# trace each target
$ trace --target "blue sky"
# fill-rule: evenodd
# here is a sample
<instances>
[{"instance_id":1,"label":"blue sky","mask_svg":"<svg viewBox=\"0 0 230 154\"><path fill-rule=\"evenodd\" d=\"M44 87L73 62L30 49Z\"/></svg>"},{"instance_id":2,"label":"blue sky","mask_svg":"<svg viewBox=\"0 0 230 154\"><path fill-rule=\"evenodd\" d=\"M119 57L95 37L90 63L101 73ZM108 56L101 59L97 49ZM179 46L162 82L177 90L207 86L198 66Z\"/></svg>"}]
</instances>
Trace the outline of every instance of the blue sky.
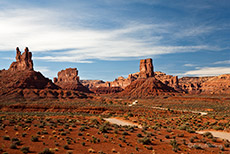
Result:
<instances>
[{"instance_id":1,"label":"blue sky","mask_svg":"<svg viewBox=\"0 0 230 154\"><path fill-rule=\"evenodd\" d=\"M186 76L197 76L216 75L230 73L230 0L182 0L106 0L84 0L86 1L74 0L9 0L0 2L0 69L7 69L15 56L15 49L18 45L22 51L27 45L33 54L35 70L40 71L47 77L52 78L56 76L58 71L70 67L76 67L79 71L80 79L94 79L113 80L119 76L127 77L128 74L138 72L139 70L139 60L143 58L153 58L155 71L161 71L171 75Z\"/></svg>"}]
</instances>

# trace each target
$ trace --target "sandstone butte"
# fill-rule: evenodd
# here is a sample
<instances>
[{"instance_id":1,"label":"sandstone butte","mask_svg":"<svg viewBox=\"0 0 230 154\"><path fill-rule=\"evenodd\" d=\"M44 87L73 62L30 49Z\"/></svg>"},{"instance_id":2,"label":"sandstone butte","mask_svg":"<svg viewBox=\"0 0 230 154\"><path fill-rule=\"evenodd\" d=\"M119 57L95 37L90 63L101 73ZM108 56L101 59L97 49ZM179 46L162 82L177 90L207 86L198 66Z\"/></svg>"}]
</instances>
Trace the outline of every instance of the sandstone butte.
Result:
<instances>
[{"instance_id":1,"label":"sandstone butte","mask_svg":"<svg viewBox=\"0 0 230 154\"><path fill-rule=\"evenodd\" d=\"M91 92L87 87L83 86L81 82L79 80L78 72L77 68L68 68L64 70L62 70L59 72L58 73L58 78L54 78L54 83L63 89L70 90L74 90L81 91L86 93L90 93Z\"/></svg>"},{"instance_id":2,"label":"sandstone butte","mask_svg":"<svg viewBox=\"0 0 230 154\"><path fill-rule=\"evenodd\" d=\"M176 91L181 93L196 94L230 94L230 74L224 74L219 76L197 77L186 77L178 78L178 76L166 75L165 73L161 72L154 72L152 63L152 59L148 58L150 59L146 59L140 60L140 66L139 70L141 71L131 74L129 74L127 78L121 77L123 76L119 77L118 78L111 82L105 82L101 80L82 80L83 85L87 86L88 87L93 91L99 93L111 93L116 92L114 93L120 92L128 86L133 82L139 79L147 79L153 77L158 80L162 82L165 85L172 88ZM111 88L116 88L117 90L115 91L111 90ZM147 94L142 94L145 95Z\"/></svg>"},{"instance_id":3,"label":"sandstone butte","mask_svg":"<svg viewBox=\"0 0 230 154\"><path fill-rule=\"evenodd\" d=\"M59 99L87 98L86 94L91 92L89 88L94 92L103 94L112 93L117 93L121 92L120 96L137 97L144 97L158 95L174 94L175 92L193 94L230 94L230 74L224 74L219 76L207 77L186 77L178 78L177 76L167 75L161 72L154 72L152 61L150 58L140 60L140 65L139 70L141 71L129 75L128 78L120 77L111 82L105 82L101 80L79 80L78 71L76 68L69 68L58 72L58 77L54 79L54 84L50 79L46 78L39 72L34 71L33 65L32 54L27 47L22 55L18 47L16 49L16 61L11 64L8 70L0 70L0 99L9 96L13 98L36 99L46 98Z\"/></svg>"},{"instance_id":4,"label":"sandstone butte","mask_svg":"<svg viewBox=\"0 0 230 154\"><path fill-rule=\"evenodd\" d=\"M18 47L16 49L16 62L13 62L8 70L2 69L4 70L0 70L0 100L15 100L15 99L19 100L30 99L34 100L39 99L52 99L81 98L86 98L88 97L84 94L76 91L72 91L64 90L60 87L54 84L50 79L46 78L39 72L34 71L33 65L32 54L27 47L24 52L22 55Z\"/></svg>"}]
</instances>

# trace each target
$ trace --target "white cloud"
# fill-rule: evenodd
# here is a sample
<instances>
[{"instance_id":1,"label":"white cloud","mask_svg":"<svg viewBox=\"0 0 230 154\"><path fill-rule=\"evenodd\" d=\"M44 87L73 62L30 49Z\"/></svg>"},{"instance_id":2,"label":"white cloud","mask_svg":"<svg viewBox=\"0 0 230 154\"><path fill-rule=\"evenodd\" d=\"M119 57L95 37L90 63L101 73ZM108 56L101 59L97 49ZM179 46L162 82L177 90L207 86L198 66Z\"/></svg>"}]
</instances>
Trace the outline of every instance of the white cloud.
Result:
<instances>
[{"instance_id":1,"label":"white cloud","mask_svg":"<svg viewBox=\"0 0 230 154\"><path fill-rule=\"evenodd\" d=\"M185 73L183 74L185 75L200 76L214 76L224 74L229 74L230 72L230 67L202 67L204 68L200 68L196 70L188 71Z\"/></svg>"},{"instance_id":2,"label":"white cloud","mask_svg":"<svg viewBox=\"0 0 230 154\"><path fill-rule=\"evenodd\" d=\"M227 61L218 61L212 64L230 64L230 60L225 60Z\"/></svg>"},{"instance_id":3,"label":"white cloud","mask_svg":"<svg viewBox=\"0 0 230 154\"><path fill-rule=\"evenodd\" d=\"M210 26L190 26L190 27L179 30L179 32L175 34L176 38L181 38L188 37L197 36L205 34L212 32L215 28Z\"/></svg>"},{"instance_id":4,"label":"white cloud","mask_svg":"<svg viewBox=\"0 0 230 154\"><path fill-rule=\"evenodd\" d=\"M184 64L185 67L193 67L197 65L194 64Z\"/></svg>"},{"instance_id":5,"label":"white cloud","mask_svg":"<svg viewBox=\"0 0 230 154\"><path fill-rule=\"evenodd\" d=\"M0 22L0 51L13 50L17 46L21 47L28 46L30 50L34 52L34 59L38 59L47 61L66 62L74 62L91 63L90 59L112 60L123 59L129 57L139 57L181 52L193 52L201 50L220 50L220 48L206 45L188 46L175 46L165 45L160 42L165 38L155 34L168 33L168 28L172 25L162 24L142 24L134 22L128 22L122 27L108 30L90 29L79 25L71 26L71 22L61 13L57 13L56 11L34 8L26 9L3 10L0 14L0 20L5 22ZM72 49L68 51L56 52L54 51L63 49ZM46 53L42 55L39 53Z\"/></svg>"}]
</instances>

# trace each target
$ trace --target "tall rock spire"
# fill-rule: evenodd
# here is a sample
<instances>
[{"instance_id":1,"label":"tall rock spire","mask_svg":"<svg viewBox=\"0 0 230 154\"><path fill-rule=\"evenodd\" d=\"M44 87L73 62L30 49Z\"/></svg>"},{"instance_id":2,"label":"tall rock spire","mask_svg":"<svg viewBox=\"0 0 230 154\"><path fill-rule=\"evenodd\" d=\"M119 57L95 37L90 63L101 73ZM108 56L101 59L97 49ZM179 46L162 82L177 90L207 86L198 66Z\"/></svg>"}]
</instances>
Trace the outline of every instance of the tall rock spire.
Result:
<instances>
[{"instance_id":1,"label":"tall rock spire","mask_svg":"<svg viewBox=\"0 0 230 154\"><path fill-rule=\"evenodd\" d=\"M140 69L139 76L140 78L144 78L153 77L154 75L153 68L152 59L150 58L146 59L144 59L140 60Z\"/></svg>"},{"instance_id":2,"label":"tall rock spire","mask_svg":"<svg viewBox=\"0 0 230 154\"><path fill-rule=\"evenodd\" d=\"M28 47L26 47L24 52L22 55L18 47L16 49L16 62L13 62L10 66L9 70L16 71L29 70L33 70L33 64L32 57L32 53L30 52L29 51Z\"/></svg>"}]
</instances>

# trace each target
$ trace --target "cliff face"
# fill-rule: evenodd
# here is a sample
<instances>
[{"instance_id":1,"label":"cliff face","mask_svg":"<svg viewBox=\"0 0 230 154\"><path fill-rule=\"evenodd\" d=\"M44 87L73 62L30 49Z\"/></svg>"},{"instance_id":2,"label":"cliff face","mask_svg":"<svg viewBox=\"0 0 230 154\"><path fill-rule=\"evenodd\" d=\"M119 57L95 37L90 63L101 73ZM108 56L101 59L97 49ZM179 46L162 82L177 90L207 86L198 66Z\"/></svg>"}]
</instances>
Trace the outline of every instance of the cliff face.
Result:
<instances>
[{"instance_id":1,"label":"cliff face","mask_svg":"<svg viewBox=\"0 0 230 154\"><path fill-rule=\"evenodd\" d=\"M209 94L230 94L230 74L224 74L222 75L221 75L214 77L211 78L201 84L201 88L200 88L202 93Z\"/></svg>"},{"instance_id":2,"label":"cliff face","mask_svg":"<svg viewBox=\"0 0 230 154\"><path fill-rule=\"evenodd\" d=\"M86 87L82 85L79 79L78 72L79 71L75 68L68 68L64 70L62 70L59 72L58 73L58 78L54 78L54 83L59 86L63 89L68 90L75 90L84 92L89 93L90 93L90 90Z\"/></svg>"},{"instance_id":3,"label":"cliff face","mask_svg":"<svg viewBox=\"0 0 230 154\"><path fill-rule=\"evenodd\" d=\"M193 94L198 94L202 92L201 88L202 84L203 83L212 78L213 77L183 77L179 79L179 85L182 90L186 93Z\"/></svg>"}]
</instances>

